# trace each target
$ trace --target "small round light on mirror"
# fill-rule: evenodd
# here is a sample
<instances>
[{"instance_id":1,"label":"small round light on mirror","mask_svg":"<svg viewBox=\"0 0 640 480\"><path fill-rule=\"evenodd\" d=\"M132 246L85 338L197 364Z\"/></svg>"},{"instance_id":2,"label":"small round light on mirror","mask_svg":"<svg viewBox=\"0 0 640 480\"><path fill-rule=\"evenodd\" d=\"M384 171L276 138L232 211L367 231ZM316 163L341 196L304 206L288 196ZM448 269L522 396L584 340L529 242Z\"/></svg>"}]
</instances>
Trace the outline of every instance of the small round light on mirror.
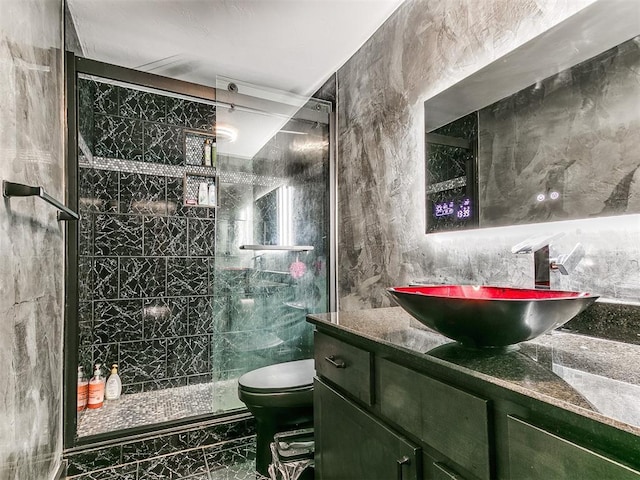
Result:
<instances>
[{"instance_id":1,"label":"small round light on mirror","mask_svg":"<svg viewBox=\"0 0 640 480\"><path fill-rule=\"evenodd\" d=\"M549 196L551 200L555 200L559 198L560 196L559 192L555 191L551 191L553 192L550 192Z\"/></svg>"},{"instance_id":2,"label":"small round light on mirror","mask_svg":"<svg viewBox=\"0 0 640 480\"><path fill-rule=\"evenodd\" d=\"M545 194L541 193L537 195L536 200L539 202L543 202L546 198Z\"/></svg>"}]
</instances>

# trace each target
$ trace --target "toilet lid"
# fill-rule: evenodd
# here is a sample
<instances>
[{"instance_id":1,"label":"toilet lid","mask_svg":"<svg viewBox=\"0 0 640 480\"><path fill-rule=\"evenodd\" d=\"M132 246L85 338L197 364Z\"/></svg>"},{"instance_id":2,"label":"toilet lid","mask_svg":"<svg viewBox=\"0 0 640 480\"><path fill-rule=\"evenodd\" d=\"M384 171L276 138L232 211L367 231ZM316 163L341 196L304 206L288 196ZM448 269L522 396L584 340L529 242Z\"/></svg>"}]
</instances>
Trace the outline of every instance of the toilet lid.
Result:
<instances>
[{"instance_id":1,"label":"toilet lid","mask_svg":"<svg viewBox=\"0 0 640 480\"><path fill-rule=\"evenodd\" d=\"M240 388L248 391L257 392L277 392L303 388L312 386L315 372L313 359L307 359L277 364L257 369L249 372L241 376L238 381Z\"/></svg>"}]
</instances>

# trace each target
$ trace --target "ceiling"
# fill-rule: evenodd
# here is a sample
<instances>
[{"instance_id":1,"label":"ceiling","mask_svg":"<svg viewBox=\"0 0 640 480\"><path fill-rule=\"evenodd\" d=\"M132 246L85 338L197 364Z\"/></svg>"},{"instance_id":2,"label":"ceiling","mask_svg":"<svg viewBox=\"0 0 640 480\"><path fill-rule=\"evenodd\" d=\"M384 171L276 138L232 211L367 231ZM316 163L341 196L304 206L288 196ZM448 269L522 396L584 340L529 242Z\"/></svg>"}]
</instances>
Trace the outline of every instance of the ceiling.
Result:
<instances>
[{"instance_id":1,"label":"ceiling","mask_svg":"<svg viewBox=\"0 0 640 480\"><path fill-rule=\"evenodd\" d=\"M216 87L216 76L220 75L234 79L305 96L310 95L360 47L400 4L403 0L68 0L68 4L85 57L109 63Z\"/></svg>"}]
</instances>

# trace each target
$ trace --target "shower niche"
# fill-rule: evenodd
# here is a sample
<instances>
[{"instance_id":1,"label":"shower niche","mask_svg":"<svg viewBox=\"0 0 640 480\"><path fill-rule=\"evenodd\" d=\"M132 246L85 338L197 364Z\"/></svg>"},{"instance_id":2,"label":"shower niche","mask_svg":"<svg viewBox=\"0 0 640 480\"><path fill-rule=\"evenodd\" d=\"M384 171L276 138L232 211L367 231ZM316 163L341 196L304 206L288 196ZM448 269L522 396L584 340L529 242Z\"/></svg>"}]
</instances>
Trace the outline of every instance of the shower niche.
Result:
<instances>
[{"instance_id":1,"label":"shower niche","mask_svg":"<svg viewBox=\"0 0 640 480\"><path fill-rule=\"evenodd\" d=\"M82 366L88 374L99 364L104 376L117 363L123 387L121 399L108 401L99 409L77 409L72 394L66 395L66 446L84 445L197 420L222 418L245 411L237 396L237 378L254 367L311 356L311 332L305 321L306 312L327 312L328 154L328 105L308 98L285 115L274 101L274 114L264 112L265 98L256 109L254 99L239 92L234 99L217 99L217 90L80 59L74 76L77 149L70 148L70 183L82 217L77 226L77 244L71 246L78 284L68 277L68 302L78 306L69 316L65 356L69 373ZM313 245L312 252L247 252L240 248L253 234L260 197L284 189L292 193L286 213L280 205L280 231L286 231L291 242ZM256 116L262 124L270 122L278 128L262 132L260 138L246 128ZM302 137L324 142L320 149L306 151L292 148ZM288 267L296 261L304 264L304 275L293 277ZM70 393L76 390L77 378L68 373L65 382Z\"/></svg>"}]
</instances>

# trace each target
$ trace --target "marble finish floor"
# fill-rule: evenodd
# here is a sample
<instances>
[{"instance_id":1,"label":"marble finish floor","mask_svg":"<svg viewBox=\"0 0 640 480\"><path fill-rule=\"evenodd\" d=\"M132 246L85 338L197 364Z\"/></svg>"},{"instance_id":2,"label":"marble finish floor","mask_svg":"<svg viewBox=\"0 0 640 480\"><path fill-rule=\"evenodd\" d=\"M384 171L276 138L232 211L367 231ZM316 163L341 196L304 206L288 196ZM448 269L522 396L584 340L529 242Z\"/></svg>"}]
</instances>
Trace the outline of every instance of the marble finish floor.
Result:
<instances>
[{"instance_id":1,"label":"marble finish floor","mask_svg":"<svg viewBox=\"0 0 640 480\"><path fill-rule=\"evenodd\" d=\"M233 446L226 448L221 448L217 445L193 449L173 454L165 455L141 461L67 477L67 480L270 480L255 471L255 435L236 442Z\"/></svg>"},{"instance_id":2,"label":"marble finish floor","mask_svg":"<svg viewBox=\"0 0 640 480\"><path fill-rule=\"evenodd\" d=\"M83 437L118 430L165 422L203 414L217 413L243 407L244 405L237 397L237 379L230 379L211 383L199 384L154 391L123 395L120 399L113 401L106 401L102 408L94 410L85 410L80 416L78 423L78 436Z\"/></svg>"}]
</instances>

